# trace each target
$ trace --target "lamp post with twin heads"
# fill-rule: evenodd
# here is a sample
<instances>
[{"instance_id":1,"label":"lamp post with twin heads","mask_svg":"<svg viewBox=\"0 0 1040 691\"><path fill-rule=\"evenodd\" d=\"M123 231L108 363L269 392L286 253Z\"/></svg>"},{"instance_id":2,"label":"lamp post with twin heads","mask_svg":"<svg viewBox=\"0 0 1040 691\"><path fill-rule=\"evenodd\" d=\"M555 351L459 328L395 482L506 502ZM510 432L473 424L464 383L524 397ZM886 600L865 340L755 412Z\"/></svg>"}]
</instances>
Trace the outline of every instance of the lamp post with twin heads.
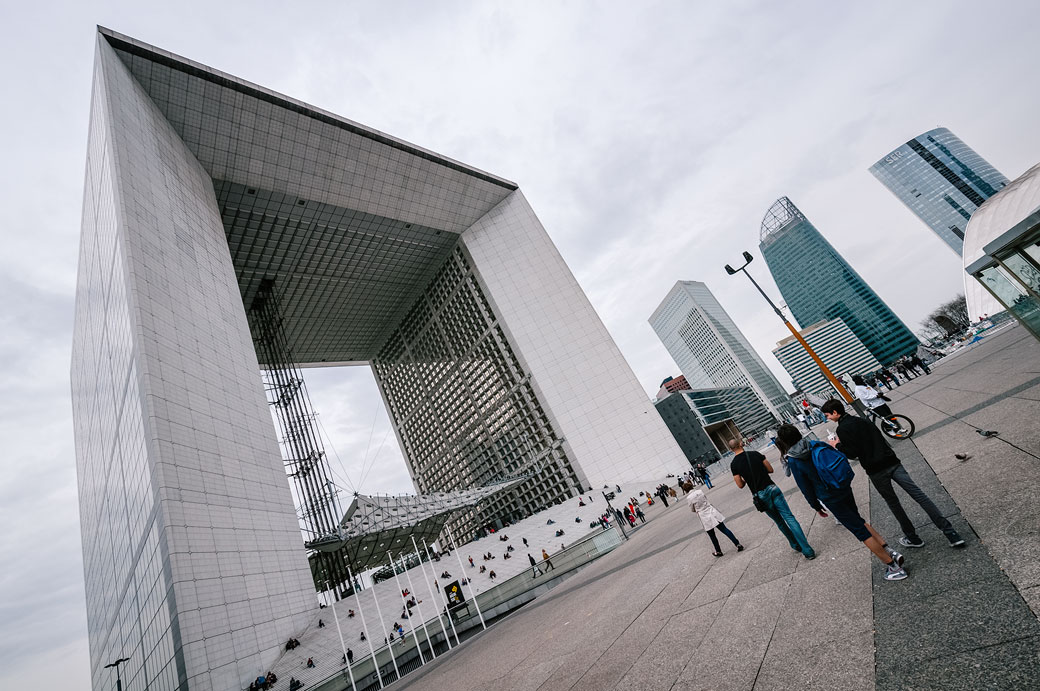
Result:
<instances>
[{"instance_id":1,"label":"lamp post with twin heads","mask_svg":"<svg viewBox=\"0 0 1040 691\"><path fill-rule=\"evenodd\" d=\"M803 348L809 355L823 374L846 403L853 404L853 399L846 388L835 376L823 362L798 331L790 322L783 313L773 302L754 279L747 270L747 266L753 261L754 257L748 252L744 250L743 255L745 263L736 269L727 264L724 268L729 276L738 273L743 273L752 283Z\"/></svg>"},{"instance_id":2,"label":"lamp post with twin heads","mask_svg":"<svg viewBox=\"0 0 1040 691\"><path fill-rule=\"evenodd\" d=\"M121 677L119 667L122 663L129 661L129 658L120 658L115 661L104 666L104 668L115 668L117 675L117 691L121 691Z\"/></svg>"}]
</instances>

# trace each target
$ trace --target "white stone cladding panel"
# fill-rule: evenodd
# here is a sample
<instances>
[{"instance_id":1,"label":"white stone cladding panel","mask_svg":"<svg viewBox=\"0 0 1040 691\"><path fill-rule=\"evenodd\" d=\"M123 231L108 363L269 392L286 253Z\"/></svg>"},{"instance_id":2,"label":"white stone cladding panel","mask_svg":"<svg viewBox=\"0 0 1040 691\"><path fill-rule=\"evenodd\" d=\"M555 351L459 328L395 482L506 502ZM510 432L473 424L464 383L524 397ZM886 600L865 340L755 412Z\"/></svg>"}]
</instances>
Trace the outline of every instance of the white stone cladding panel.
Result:
<instances>
[{"instance_id":1,"label":"white stone cladding panel","mask_svg":"<svg viewBox=\"0 0 1040 691\"><path fill-rule=\"evenodd\" d=\"M110 47L101 40L100 57L105 76L119 198L120 236L124 247L140 382L148 441L147 462L155 469L178 619L184 614L179 640L184 647L203 641L204 655L194 645L184 659L190 689L241 688L277 658L284 641L308 623L315 599L298 523L261 382L258 365L210 178ZM233 624L227 607L244 601L258 606L237 610ZM276 609L267 604L272 598L280 602Z\"/></svg>"},{"instance_id":2,"label":"white stone cladding panel","mask_svg":"<svg viewBox=\"0 0 1040 691\"><path fill-rule=\"evenodd\" d=\"M474 260L476 270L519 356L529 373L550 417L570 447L576 468L595 488L631 480L651 480L684 470L689 464L558 251L521 192L516 191L463 233L462 241Z\"/></svg>"}]
</instances>

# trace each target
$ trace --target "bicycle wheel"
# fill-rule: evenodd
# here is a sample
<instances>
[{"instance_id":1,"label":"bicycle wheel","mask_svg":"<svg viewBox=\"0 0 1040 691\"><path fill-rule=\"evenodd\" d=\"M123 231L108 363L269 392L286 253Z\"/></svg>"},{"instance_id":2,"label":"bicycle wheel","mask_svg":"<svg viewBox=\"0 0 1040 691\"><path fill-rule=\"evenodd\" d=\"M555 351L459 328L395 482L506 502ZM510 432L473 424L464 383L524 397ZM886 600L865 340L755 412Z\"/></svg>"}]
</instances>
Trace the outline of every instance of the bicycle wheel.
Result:
<instances>
[{"instance_id":1,"label":"bicycle wheel","mask_svg":"<svg viewBox=\"0 0 1040 691\"><path fill-rule=\"evenodd\" d=\"M915 430L915 426L912 420L905 416L897 414L885 417L878 417L880 425L881 431L887 436L894 439L909 439L913 434Z\"/></svg>"}]
</instances>

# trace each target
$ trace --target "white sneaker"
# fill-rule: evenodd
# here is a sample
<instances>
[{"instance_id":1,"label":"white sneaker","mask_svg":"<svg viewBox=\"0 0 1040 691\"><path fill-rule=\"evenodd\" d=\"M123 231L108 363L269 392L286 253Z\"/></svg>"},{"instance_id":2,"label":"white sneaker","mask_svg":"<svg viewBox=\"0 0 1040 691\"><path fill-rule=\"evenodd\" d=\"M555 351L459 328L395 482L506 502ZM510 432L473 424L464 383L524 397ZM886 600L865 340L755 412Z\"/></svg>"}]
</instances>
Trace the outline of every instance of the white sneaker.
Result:
<instances>
[{"instance_id":1,"label":"white sneaker","mask_svg":"<svg viewBox=\"0 0 1040 691\"><path fill-rule=\"evenodd\" d=\"M892 581L904 580L908 575L905 570L894 561L888 565L887 564L884 576L885 580Z\"/></svg>"}]
</instances>

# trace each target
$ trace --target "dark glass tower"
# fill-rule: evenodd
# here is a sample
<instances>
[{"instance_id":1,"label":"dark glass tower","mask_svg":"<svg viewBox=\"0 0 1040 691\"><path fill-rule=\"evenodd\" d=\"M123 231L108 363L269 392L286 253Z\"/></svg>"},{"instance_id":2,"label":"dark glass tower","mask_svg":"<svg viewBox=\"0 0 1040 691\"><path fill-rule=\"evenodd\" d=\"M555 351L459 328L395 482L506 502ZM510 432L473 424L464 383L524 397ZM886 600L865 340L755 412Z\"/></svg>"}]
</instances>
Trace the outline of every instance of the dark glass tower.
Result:
<instances>
[{"instance_id":1,"label":"dark glass tower","mask_svg":"<svg viewBox=\"0 0 1040 691\"><path fill-rule=\"evenodd\" d=\"M893 151L870 167L870 172L895 195L959 255L961 255L965 229L971 214L989 198L1008 184L1008 179L960 139L946 128L937 128L915 137Z\"/></svg>"},{"instance_id":2,"label":"dark glass tower","mask_svg":"<svg viewBox=\"0 0 1040 691\"><path fill-rule=\"evenodd\" d=\"M784 197L774 203L767 212L761 224L760 248L775 281L795 320L803 327L825 320L842 319L878 361L886 365L901 356L915 352L918 342L915 336L806 218L788 198Z\"/></svg>"}]
</instances>

